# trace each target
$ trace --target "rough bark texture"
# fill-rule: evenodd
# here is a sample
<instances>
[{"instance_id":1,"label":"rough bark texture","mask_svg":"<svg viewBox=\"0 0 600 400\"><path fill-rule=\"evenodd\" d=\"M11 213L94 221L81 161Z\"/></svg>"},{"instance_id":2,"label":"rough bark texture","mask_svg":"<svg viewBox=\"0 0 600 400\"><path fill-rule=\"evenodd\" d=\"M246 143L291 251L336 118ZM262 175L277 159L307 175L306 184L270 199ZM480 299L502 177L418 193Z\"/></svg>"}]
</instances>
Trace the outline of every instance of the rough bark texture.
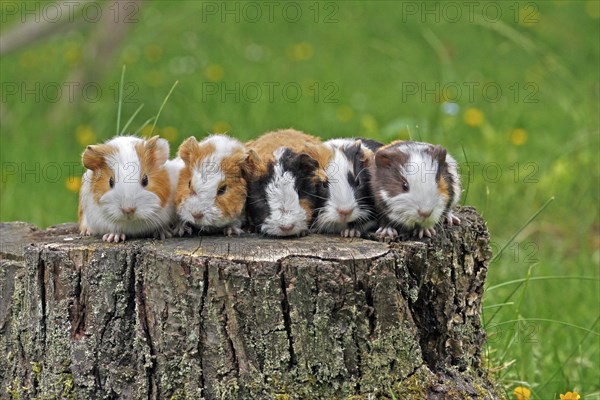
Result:
<instances>
[{"instance_id":1,"label":"rough bark texture","mask_svg":"<svg viewBox=\"0 0 600 400\"><path fill-rule=\"evenodd\" d=\"M479 363L485 338L480 319L481 301L490 252L485 224L472 208L463 208L459 215L463 222L461 227L446 228L433 239L387 243L314 234L300 239L268 239L248 234L236 239L215 236L164 240L134 240L121 244L106 244L97 239L78 237L72 223L41 231L25 223L1 224L0 313L0 381L2 398L151 399L354 399L381 398L432 399L499 398Z\"/></svg>"}]
</instances>

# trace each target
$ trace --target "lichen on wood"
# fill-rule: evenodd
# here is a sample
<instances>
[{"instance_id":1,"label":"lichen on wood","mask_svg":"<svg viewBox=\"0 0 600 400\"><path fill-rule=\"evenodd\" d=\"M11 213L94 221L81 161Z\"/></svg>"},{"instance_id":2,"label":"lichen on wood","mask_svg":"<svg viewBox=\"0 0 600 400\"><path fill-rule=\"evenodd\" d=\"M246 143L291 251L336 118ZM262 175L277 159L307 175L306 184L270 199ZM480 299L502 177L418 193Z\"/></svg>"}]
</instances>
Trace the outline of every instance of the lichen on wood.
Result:
<instances>
[{"instance_id":1,"label":"lichen on wood","mask_svg":"<svg viewBox=\"0 0 600 400\"><path fill-rule=\"evenodd\" d=\"M471 207L460 209L461 227L445 228L432 239L384 243L375 240L316 235L294 239L272 239L250 235L233 238L214 236L178 238L161 241L139 239L113 245L77 235L73 223L42 230L24 223L6 223L1 225L0 314L0 377L3 398L250 399L315 399L378 398L426 399L499 398L480 361L485 337L480 318L483 285L490 257L486 225Z\"/></svg>"}]
</instances>

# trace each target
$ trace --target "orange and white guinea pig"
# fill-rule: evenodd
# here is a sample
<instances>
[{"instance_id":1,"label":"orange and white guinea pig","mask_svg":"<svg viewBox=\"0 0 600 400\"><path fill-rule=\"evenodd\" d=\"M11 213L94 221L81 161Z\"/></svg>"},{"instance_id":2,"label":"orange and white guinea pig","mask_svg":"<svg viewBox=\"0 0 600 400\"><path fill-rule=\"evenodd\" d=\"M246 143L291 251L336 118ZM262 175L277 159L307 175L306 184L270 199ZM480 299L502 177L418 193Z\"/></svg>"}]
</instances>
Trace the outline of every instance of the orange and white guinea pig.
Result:
<instances>
[{"instance_id":1,"label":"orange and white guinea pig","mask_svg":"<svg viewBox=\"0 0 600 400\"><path fill-rule=\"evenodd\" d=\"M169 169L176 166L169 164L169 146L167 141L156 136L146 140L135 136L117 136L103 144L88 146L82 156L82 162L87 170L83 175L79 206L79 220L80 230L83 235L102 235L103 241L114 242L124 241L128 237L146 237L153 236L162 239L171 235L170 226L175 221L175 210L173 198L176 172Z\"/></svg>"},{"instance_id":2,"label":"orange and white guinea pig","mask_svg":"<svg viewBox=\"0 0 600 400\"><path fill-rule=\"evenodd\" d=\"M245 206L247 194L247 181L254 172L258 161L255 152L247 149L242 143L235 139L225 135L217 134L210 136L199 142L194 137L190 137L183 142L178 150L178 154L183 166L179 176L175 199L177 214L179 218L179 223L176 232L180 235L191 232L190 226L202 232L213 233L221 230L226 236L243 234L241 227L245 219Z\"/></svg>"}]
</instances>

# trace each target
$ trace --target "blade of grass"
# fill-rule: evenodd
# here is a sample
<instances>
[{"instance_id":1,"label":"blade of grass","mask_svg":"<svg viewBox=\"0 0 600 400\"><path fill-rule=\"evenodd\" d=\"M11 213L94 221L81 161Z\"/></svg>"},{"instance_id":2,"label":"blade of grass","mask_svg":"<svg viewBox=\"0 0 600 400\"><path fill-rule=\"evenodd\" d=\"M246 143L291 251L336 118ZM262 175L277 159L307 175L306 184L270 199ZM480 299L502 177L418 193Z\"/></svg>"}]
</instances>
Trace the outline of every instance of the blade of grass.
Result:
<instances>
[{"instance_id":1,"label":"blade of grass","mask_svg":"<svg viewBox=\"0 0 600 400\"><path fill-rule=\"evenodd\" d=\"M599 335L593 331L594 327L597 325L600 320L600 316L599 315L591 326L589 330L586 330L586 334L579 343L575 350L564 360L564 364L567 364L571 359L577 352L577 351L587 339L590 334L594 334ZM554 378L558 373L563 371L560 366L559 366L546 382L540 386L540 390L546 387Z\"/></svg>"},{"instance_id":2,"label":"blade of grass","mask_svg":"<svg viewBox=\"0 0 600 400\"><path fill-rule=\"evenodd\" d=\"M124 77L126 69L126 65L123 65L119 89L118 105L116 133L119 134L120 132L120 127L121 111L122 107L123 91Z\"/></svg>"},{"instance_id":3,"label":"blade of grass","mask_svg":"<svg viewBox=\"0 0 600 400\"><path fill-rule=\"evenodd\" d=\"M507 302L505 303L500 303L487 306L484 306L483 309L487 309L491 308L502 307L506 305L514 305L514 302Z\"/></svg>"},{"instance_id":4,"label":"blade of grass","mask_svg":"<svg viewBox=\"0 0 600 400\"><path fill-rule=\"evenodd\" d=\"M541 318L521 318L516 320L511 320L505 321L495 324L495 326L499 326L517 322L521 321L532 322L545 322L558 324L584 331L588 334L592 334L596 336L600 337L600 333L594 331L585 327L558 320Z\"/></svg>"},{"instance_id":5,"label":"blade of grass","mask_svg":"<svg viewBox=\"0 0 600 400\"><path fill-rule=\"evenodd\" d=\"M462 205L465 205L468 197L469 190L471 178L471 171L469 168L469 172L467 181L465 189L465 193L463 197ZM462 150L465 161L465 165L469 165L467 157L466 152L463 145L461 145Z\"/></svg>"},{"instance_id":6,"label":"blade of grass","mask_svg":"<svg viewBox=\"0 0 600 400\"><path fill-rule=\"evenodd\" d=\"M148 119L132 134L134 135L138 135L139 132L146 126L156 118L154 117L152 117Z\"/></svg>"},{"instance_id":7,"label":"blade of grass","mask_svg":"<svg viewBox=\"0 0 600 400\"><path fill-rule=\"evenodd\" d=\"M144 106L144 104L141 104L132 115L127 122L120 133L119 134L121 135L126 132L127 129L133 120Z\"/></svg>"},{"instance_id":8,"label":"blade of grass","mask_svg":"<svg viewBox=\"0 0 600 400\"><path fill-rule=\"evenodd\" d=\"M173 85L165 98L162 103L154 120L154 122L151 130L150 133L152 135L154 131L154 129L158 121L158 120L163 108L171 95L174 89L177 86L178 82L177 80Z\"/></svg>"},{"instance_id":9,"label":"blade of grass","mask_svg":"<svg viewBox=\"0 0 600 400\"><path fill-rule=\"evenodd\" d=\"M529 218L524 225L519 228L512 236L509 240L492 259L490 262L490 264L500 257L504 251L525 228L542 212L543 212L548 205L553 201L554 201L554 197L552 197L544 203L545 204Z\"/></svg>"},{"instance_id":10,"label":"blade of grass","mask_svg":"<svg viewBox=\"0 0 600 400\"><path fill-rule=\"evenodd\" d=\"M531 281L542 280L556 280L554 279L563 280L571 279L576 280L583 280L600 281L600 279L595 277L583 276L580 277L576 276L538 276L540 277L522 278L508 281L495 285L486 288L486 291L494 290L495 289L517 283L522 283L527 280Z\"/></svg>"}]
</instances>

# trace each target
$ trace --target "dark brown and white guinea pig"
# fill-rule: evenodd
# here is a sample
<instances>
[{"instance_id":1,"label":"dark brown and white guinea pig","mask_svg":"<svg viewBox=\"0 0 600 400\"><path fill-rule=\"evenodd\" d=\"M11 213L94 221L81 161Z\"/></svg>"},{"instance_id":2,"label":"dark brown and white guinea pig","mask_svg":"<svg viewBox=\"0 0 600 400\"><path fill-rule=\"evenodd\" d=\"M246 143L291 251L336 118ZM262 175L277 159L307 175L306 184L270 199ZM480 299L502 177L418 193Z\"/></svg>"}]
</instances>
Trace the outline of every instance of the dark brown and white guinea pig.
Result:
<instances>
[{"instance_id":1,"label":"dark brown and white guinea pig","mask_svg":"<svg viewBox=\"0 0 600 400\"><path fill-rule=\"evenodd\" d=\"M199 142L194 137L190 137L183 142L179 148L178 154L184 165L180 173L176 192L175 201L179 222L176 232L180 235L189 230L186 226L188 224L202 232L212 233L221 230L225 235L240 234L244 231L240 228L245 220L245 207L247 192L247 179L254 171L256 163L256 154L253 150L249 150L239 141L226 135L216 134L210 136Z\"/></svg>"},{"instance_id":2,"label":"dark brown and white guinea pig","mask_svg":"<svg viewBox=\"0 0 600 400\"><path fill-rule=\"evenodd\" d=\"M329 195L324 205L319 211L318 215L313 224L312 229L318 232L339 233L344 237L358 237L376 225L376 216L373 197L370 184L370 172L369 167L374 159L374 150L384 145L376 141L359 139L332 139L323 143L332 151L333 155L326 171L329 184Z\"/></svg>"},{"instance_id":3,"label":"dark brown and white guinea pig","mask_svg":"<svg viewBox=\"0 0 600 400\"><path fill-rule=\"evenodd\" d=\"M449 225L460 224L460 220L452 214L452 209L458 204L461 188L456 162L443 147L422 142L398 141L380 148L375 154L375 161L371 167L371 183L377 211L381 214L377 234L383 237L398 237L398 229L411 231L421 239L424 235L430 237L436 233L435 226L444 218Z\"/></svg>"},{"instance_id":4,"label":"dark brown and white guinea pig","mask_svg":"<svg viewBox=\"0 0 600 400\"><path fill-rule=\"evenodd\" d=\"M87 170L83 175L79 206L79 220L80 230L83 235L102 235L103 241L114 242L124 241L128 237L145 237L152 236L163 238L170 235L170 226L176 217L173 199L173 184L166 164L169 156L169 146L167 141L156 136L146 140L138 137L130 136L118 136L105 143L88 146L82 156L82 162Z\"/></svg>"},{"instance_id":5,"label":"dark brown and white guinea pig","mask_svg":"<svg viewBox=\"0 0 600 400\"><path fill-rule=\"evenodd\" d=\"M247 144L248 148L255 150L262 162L258 178L250 182L247 203L248 221L257 233L272 236L301 236L306 234L316 211L327 197L328 193L325 168L332 154L317 138L292 129L287 129L268 133Z\"/></svg>"}]
</instances>

